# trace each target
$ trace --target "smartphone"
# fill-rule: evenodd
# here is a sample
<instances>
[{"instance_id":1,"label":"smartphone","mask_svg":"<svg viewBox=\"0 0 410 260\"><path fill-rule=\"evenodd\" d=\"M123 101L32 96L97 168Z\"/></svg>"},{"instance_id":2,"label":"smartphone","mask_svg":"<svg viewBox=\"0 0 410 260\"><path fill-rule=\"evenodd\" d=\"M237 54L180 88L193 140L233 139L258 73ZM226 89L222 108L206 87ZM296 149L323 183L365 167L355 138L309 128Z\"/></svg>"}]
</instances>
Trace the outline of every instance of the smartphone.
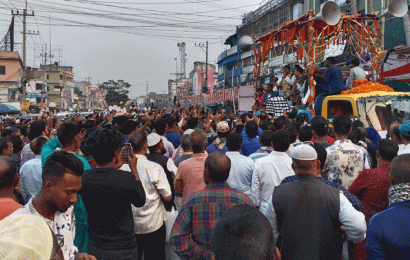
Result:
<instances>
[{"instance_id":1,"label":"smartphone","mask_svg":"<svg viewBox=\"0 0 410 260\"><path fill-rule=\"evenodd\" d=\"M251 118L253 118L253 112L251 111L248 112L248 117Z\"/></svg>"},{"instance_id":2,"label":"smartphone","mask_svg":"<svg viewBox=\"0 0 410 260\"><path fill-rule=\"evenodd\" d=\"M125 143L123 146L123 150L122 150L124 155L124 159L127 163L128 161L128 157L132 156L131 155L131 144L129 143Z\"/></svg>"}]
</instances>

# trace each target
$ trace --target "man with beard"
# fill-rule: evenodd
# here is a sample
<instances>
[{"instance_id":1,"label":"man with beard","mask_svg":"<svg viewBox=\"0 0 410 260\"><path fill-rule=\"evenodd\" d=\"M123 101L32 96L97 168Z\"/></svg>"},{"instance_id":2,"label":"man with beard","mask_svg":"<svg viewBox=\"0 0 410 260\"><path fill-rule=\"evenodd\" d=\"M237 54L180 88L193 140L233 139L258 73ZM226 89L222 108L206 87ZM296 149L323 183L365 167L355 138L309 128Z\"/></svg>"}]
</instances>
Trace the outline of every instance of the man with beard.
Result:
<instances>
[{"instance_id":1,"label":"man with beard","mask_svg":"<svg viewBox=\"0 0 410 260\"><path fill-rule=\"evenodd\" d=\"M149 154L147 157L148 160L157 163L161 165L165 172L172 192L172 200L168 202L164 202L164 205L167 211L171 211L172 207L174 204L175 193L174 182L174 178L177 172L177 168L172 160L164 155L166 152L163 141L160 136L156 133L152 133L147 136Z\"/></svg>"},{"instance_id":2,"label":"man with beard","mask_svg":"<svg viewBox=\"0 0 410 260\"><path fill-rule=\"evenodd\" d=\"M77 193L81 188L81 183L83 172L83 163L74 155L67 152L58 151L49 156L44 165L42 174L43 184L40 193L36 196L32 197L26 205L11 215L30 214L42 217L60 241L64 241L62 248L65 260L90 259L96 259L95 257L84 253L79 253L77 248L74 244L75 232L75 217L72 205L77 202Z\"/></svg>"}]
</instances>

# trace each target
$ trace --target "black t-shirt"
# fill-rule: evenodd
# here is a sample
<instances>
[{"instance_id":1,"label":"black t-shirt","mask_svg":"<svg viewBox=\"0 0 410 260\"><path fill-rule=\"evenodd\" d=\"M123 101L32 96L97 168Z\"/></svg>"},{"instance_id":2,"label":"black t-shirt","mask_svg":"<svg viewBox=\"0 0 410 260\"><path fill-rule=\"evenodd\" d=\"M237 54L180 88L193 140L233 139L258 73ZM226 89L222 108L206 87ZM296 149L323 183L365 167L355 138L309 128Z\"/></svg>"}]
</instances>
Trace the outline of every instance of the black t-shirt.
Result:
<instances>
[{"instance_id":1,"label":"black t-shirt","mask_svg":"<svg viewBox=\"0 0 410 260\"><path fill-rule=\"evenodd\" d=\"M97 168L85 171L82 180L82 187L79 193L81 195L88 214L89 234L89 238L95 246L107 250L112 250L131 249L136 247L136 243L133 218L131 204L137 207L142 207L145 203L146 198L144 189L140 181L136 181L135 177L129 172L118 170L111 168Z\"/></svg>"}]
</instances>

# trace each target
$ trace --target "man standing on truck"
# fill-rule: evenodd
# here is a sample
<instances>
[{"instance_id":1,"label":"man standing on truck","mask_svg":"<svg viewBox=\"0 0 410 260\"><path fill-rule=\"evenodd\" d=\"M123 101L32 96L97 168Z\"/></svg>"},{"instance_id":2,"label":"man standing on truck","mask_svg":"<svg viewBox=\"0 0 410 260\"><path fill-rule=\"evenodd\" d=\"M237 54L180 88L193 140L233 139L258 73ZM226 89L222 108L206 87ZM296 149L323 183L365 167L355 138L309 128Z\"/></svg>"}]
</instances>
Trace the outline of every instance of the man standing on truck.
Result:
<instances>
[{"instance_id":1,"label":"man standing on truck","mask_svg":"<svg viewBox=\"0 0 410 260\"><path fill-rule=\"evenodd\" d=\"M343 80L342 73L340 69L334 66L335 61L335 57L327 57L325 63L326 67L328 67L325 78L325 84L317 84L316 89L317 93L322 93L316 97L315 102L315 107L316 115L321 115L321 110L323 101L326 96L340 94L344 89L344 85Z\"/></svg>"},{"instance_id":2,"label":"man standing on truck","mask_svg":"<svg viewBox=\"0 0 410 260\"><path fill-rule=\"evenodd\" d=\"M353 87L353 81L359 79L366 79L366 74L364 70L359 66L360 64L360 60L359 58L355 58L352 62L352 64L353 68L350 71L350 72L347 85L346 88L348 89L352 89Z\"/></svg>"}]
</instances>

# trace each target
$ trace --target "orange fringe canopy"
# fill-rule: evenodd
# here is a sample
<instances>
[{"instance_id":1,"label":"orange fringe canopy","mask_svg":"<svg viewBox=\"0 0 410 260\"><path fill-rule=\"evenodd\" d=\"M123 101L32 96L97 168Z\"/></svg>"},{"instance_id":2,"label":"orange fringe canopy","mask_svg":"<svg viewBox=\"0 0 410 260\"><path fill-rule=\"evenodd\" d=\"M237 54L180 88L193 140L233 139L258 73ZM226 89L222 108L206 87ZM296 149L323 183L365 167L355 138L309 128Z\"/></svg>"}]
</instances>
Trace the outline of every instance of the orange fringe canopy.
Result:
<instances>
[{"instance_id":1,"label":"orange fringe canopy","mask_svg":"<svg viewBox=\"0 0 410 260\"><path fill-rule=\"evenodd\" d=\"M330 26L321 20L316 20L303 24L300 23L316 16L314 13L308 13L294 21L288 22L284 25L256 39L256 44L254 48L255 60L254 65L255 89L257 86L257 80L260 73L261 69L271 50L275 51L274 46L275 42L279 46L283 46L286 44L295 52L300 63L305 66L307 72L312 76L314 72L315 66L327 47L331 44L351 44L357 57L364 57L367 53L371 53L372 63L376 72L378 68L377 58L380 52L378 44L379 25L375 15L367 15L363 16L359 15L348 16L343 14L337 25ZM308 104L314 103L314 93L308 100ZM313 80L310 80L310 88L314 90L314 85Z\"/></svg>"}]
</instances>

